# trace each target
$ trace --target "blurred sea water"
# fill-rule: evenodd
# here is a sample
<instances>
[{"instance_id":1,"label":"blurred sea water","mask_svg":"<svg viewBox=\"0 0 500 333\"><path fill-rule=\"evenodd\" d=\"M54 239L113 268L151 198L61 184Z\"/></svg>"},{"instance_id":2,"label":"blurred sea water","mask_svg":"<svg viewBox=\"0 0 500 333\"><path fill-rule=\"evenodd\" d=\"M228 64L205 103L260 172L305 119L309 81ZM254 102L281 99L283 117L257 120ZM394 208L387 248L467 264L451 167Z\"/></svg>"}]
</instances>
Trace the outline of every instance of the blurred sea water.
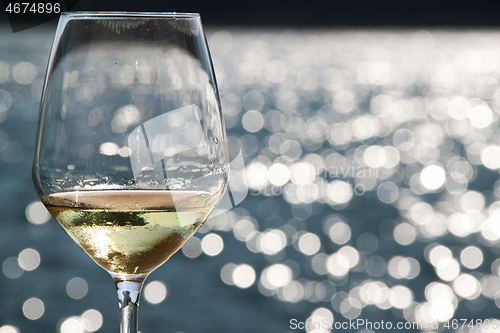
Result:
<instances>
[{"instance_id":1,"label":"blurred sea water","mask_svg":"<svg viewBox=\"0 0 500 333\"><path fill-rule=\"evenodd\" d=\"M209 28L207 34L218 81L229 142L242 146L250 194L237 208L208 221L183 249L149 277L143 290L139 326L141 332L297 332L291 322L311 322L308 332L330 332L323 323L330 323L335 331L380 332L395 330L397 323L419 323L398 330L417 332L499 332L500 282L500 181L500 138L498 134L500 107L500 33L495 31L413 30L321 30ZM104 332L118 329L118 309L112 279L86 256L48 215L36 196L31 181L31 163L40 95L54 30L44 27L13 34L8 29L0 30L0 224L0 333L29 332ZM371 325L335 329L335 322L370 321ZM395 327L376 327L383 321Z\"/></svg>"}]
</instances>

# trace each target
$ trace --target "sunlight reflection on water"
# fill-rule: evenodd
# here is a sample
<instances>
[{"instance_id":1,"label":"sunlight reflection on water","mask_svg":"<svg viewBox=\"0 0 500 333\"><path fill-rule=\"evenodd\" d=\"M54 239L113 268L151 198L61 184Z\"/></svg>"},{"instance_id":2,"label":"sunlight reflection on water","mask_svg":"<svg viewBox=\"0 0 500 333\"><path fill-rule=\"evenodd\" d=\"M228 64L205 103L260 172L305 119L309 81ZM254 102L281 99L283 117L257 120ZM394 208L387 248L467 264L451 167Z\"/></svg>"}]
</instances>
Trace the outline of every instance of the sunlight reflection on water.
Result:
<instances>
[{"instance_id":1,"label":"sunlight reflection on water","mask_svg":"<svg viewBox=\"0 0 500 333\"><path fill-rule=\"evenodd\" d=\"M355 319L383 312L387 316L420 323L445 322L456 315L483 319L494 316L495 311L483 312L493 304L500 306L497 292L500 285L497 257L500 237L499 200L500 139L497 133L500 111L500 36L497 32L403 31L252 30L210 30L208 35L218 81L228 137L241 145L245 162L250 196L240 207L208 221L182 251L184 256L199 262L224 257L213 268L219 281L232 290L247 289L273 308L285 304L306 304L298 315L313 321ZM10 128L16 123L34 124L39 97L46 59L0 58L0 157L6 166L30 165L32 145ZM3 274L17 284L25 270L36 275L44 265L46 257L26 244L23 251L2 256ZM99 330L104 318L98 310L89 310L82 315L60 318L59 332ZM43 236L49 216L39 203L31 198L21 205L34 237ZM46 301L27 295L22 311L28 320L43 318ZM137 74L124 67L116 84L126 86L132 79L147 85L147 68ZM69 89L80 90L82 98L91 100L96 87L79 86L77 74L67 78ZM156 304L164 301L167 293L163 283L157 281L159 290L149 287L149 301ZM93 154L120 154L121 147L103 144L98 147L89 147ZM76 301L88 293L69 286L81 280L67 283L67 294ZM132 120L134 106L127 106L129 111L116 110L117 117ZM85 122L98 123L100 110L96 110ZM1 326L0 332L18 332L15 326ZM286 319L278 327L287 330ZM283 306L283 316L292 313Z\"/></svg>"}]
</instances>

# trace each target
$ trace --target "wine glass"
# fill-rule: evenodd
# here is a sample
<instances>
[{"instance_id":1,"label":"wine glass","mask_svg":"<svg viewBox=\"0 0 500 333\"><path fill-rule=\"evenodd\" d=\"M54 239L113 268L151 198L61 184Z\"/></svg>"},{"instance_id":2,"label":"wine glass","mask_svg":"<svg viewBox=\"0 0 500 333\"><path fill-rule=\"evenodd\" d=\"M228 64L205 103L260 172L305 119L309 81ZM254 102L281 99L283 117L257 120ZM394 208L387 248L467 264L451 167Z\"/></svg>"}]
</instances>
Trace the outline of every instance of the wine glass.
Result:
<instances>
[{"instance_id":1,"label":"wine glass","mask_svg":"<svg viewBox=\"0 0 500 333\"><path fill-rule=\"evenodd\" d=\"M73 240L99 265L111 274L116 284L121 311L121 333L137 332L137 313L141 288L148 274L165 262L195 233L217 205L225 192L229 165L224 126L213 68L199 14L177 13L74 12L61 14L49 61L42 97L33 166L33 179L38 195L48 210Z\"/></svg>"}]
</instances>

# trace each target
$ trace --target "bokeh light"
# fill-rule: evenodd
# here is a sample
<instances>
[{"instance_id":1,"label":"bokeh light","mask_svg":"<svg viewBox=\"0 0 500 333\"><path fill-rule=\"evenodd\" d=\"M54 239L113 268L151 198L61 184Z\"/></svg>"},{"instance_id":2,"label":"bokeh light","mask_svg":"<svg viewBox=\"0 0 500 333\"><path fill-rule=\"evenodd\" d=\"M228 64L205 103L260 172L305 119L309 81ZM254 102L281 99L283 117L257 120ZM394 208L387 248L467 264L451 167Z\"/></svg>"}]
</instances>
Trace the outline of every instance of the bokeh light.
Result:
<instances>
[{"instance_id":1,"label":"bokeh light","mask_svg":"<svg viewBox=\"0 0 500 333\"><path fill-rule=\"evenodd\" d=\"M445 182L446 178L446 174L444 170L441 166L437 165L431 165L423 169L420 175L420 180L423 186L427 189L432 190L436 190L443 186Z\"/></svg>"},{"instance_id":2,"label":"bokeh light","mask_svg":"<svg viewBox=\"0 0 500 333\"><path fill-rule=\"evenodd\" d=\"M255 282L256 278L256 274L254 269L250 265L244 264L243 264L236 266L232 271L232 280L234 284L235 285L240 288L244 289L250 287Z\"/></svg>"},{"instance_id":3,"label":"bokeh light","mask_svg":"<svg viewBox=\"0 0 500 333\"><path fill-rule=\"evenodd\" d=\"M19 266L23 269L27 271L31 271L36 269L40 264L40 260L41 261L39 252L33 249L28 248L28 249L23 250L18 256L18 260Z\"/></svg>"},{"instance_id":4,"label":"bokeh light","mask_svg":"<svg viewBox=\"0 0 500 333\"><path fill-rule=\"evenodd\" d=\"M182 249L182 253L187 257L195 259L203 253L202 244L201 240L197 237L193 236L185 243L181 249Z\"/></svg>"},{"instance_id":5,"label":"bokeh light","mask_svg":"<svg viewBox=\"0 0 500 333\"><path fill-rule=\"evenodd\" d=\"M12 73L15 81L22 85L26 85L30 84L35 80L37 76L37 72L36 68L32 63L28 62L20 62L14 66Z\"/></svg>"},{"instance_id":6,"label":"bokeh light","mask_svg":"<svg viewBox=\"0 0 500 333\"><path fill-rule=\"evenodd\" d=\"M210 233L203 237L202 241L201 242L201 246L204 253L210 256L215 256L221 253L222 249L223 251L224 243L222 237L214 233Z\"/></svg>"},{"instance_id":7,"label":"bokeh light","mask_svg":"<svg viewBox=\"0 0 500 333\"><path fill-rule=\"evenodd\" d=\"M374 234L370 233L365 233L361 235L360 235L357 240L357 248L361 251L365 253L372 253L376 251L378 247L378 240L376 236Z\"/></svg>"},{"instance_id":8,"label":"bokeh light","mask_svg":"<svg viewBox=\"0 0 500 333\"><path fill-rule=\"evenodd\" d=\"M335 218L326 221L326 224L331 224L328 228L328 232L327 232L329 236L332 241L333 242L337 244L344 244L350 240L351 236L351 230L349 226L344 222L342 220L338 220L338 222L332 222L336 220Z\"/></svg>"},{"instance_id":9,"label":"bokeh light","mask_svg":"<svg viewBox=\"0 0 500 333\"><path fill-rule=\"evenodd\" d=\"M100 329L103 323L103 317L101 313L97 310L93 309L90 309L86 311L81 315L81 320L82 326L84 330L90 332L94 332Z\"/></svg>"},{"instance_id":10,"label":"bokeh light","mask_svg":"<svg viewBox=\"0 0 500 333\"><path fill-rule=\"evenodd\" d=\"M266 288L271 290L286 286L287 284L291 282L293 276L292 271L289 266L282 264L275 264L270 266L269 266L263 270L260 277L260 281L262 285Z\"/></svg>"},{"instance_id":11,"label":"bokeh light","mask_svg":"<svg viewBox=\"0 0 500 333\"><path fill-rule=\"evenodd\" d=\"M233 273L236 268L238 266L232 263L226 263L222 268L220 272L220 275L223 282L229 285L234 285L233 274Z\"/></svg>"},{"instance_id":12,"label":"bokeh light","mask_svg":"<svg viewBox=\"0 0 500 333\"><path fill-rule=\"evenodd\" d=\"M258 245L257 245L261 252L266 253L264 254L272 255L276 254L282 250L283 250L286 245L286 236L284 232L278 229L270 229L259 235L258 240Z\"/></svg>"},{"instance_id":13,"label":"bokeh light","mask_svg":"<svg viewBox=\"0 0 500 333\"><path fill-rule=\"evenodd\" d=\"M390 275L396 279L413 279L419 275L420 271L420 265L418 261L414 258L408 257L395 256L389 261L388 266L388 271Z\"/></svg>"},{"instance_id":14,"label":"bokeh light","mask_svg":"<svg viewBox=\"0 0 500 333\"><path fill-rule=\"evenodd\" d=\"M79 317L73 316L62 321L59 328L60 333L84 333L84 328L82 322L82 321Z\"/></svg>"},{"instance_id":15,"label":"bokeh light","mask_svg":"<svg viewBox=\"0 0 500 333\"><path fill-rule=\"evenodd\" d=\"M20 331L17 327L10 325L5 325L0 327L0 333L20 333Z\"/></svg>"},{"instance_id":16,"label":"bokeh light","mask_svg":"<svg viewBox=\"0 0 500 333\"><path fill-rule=\"evenodd\" d=\"M16 279L22 275L24 271L22 267L20 267L18 258L16 257L10 257L4 261L2 266L3 272L6 276L12 279Z\"/></svg>"},{"instance_id":17,"label":"bokeh light","mask_svg":"<svg viewBox=\"0 0 500 333\"><path fill-rule=\"evenodd\" d=\"M414 241L416 237L416 233L415 229L411 224L407 223L401 223L394 228L394 238L399 244L404 245L409 245L414 242Z\"/></svg>"},{"instance_id":18,"label":"bokeh light","mask_svg":"<svg viewBox=\"0 0 500 333\"><path fill-rule=\"evenodd\" d=\"M30 319L31 320L36 320L40 318L44 314L45 310L45 306L43 302L43 301L38 298L31 298L27 300L26 300L23 305L22 310L26 318Z\"/></svg>"},{"instance_id":19,"label":"bokeh light","mask_svg":"<svg viewBox=\"0 0 500 333\"><path fill-rule=\"evenodd\" d=\"M49 221L51 217L47 210L46 209L40 201L35 201L28 205L25 212L27 220L36 225L44 224L45 223Z\"/></svg>"},{"instance_id":20,"label":"bokeh light","mask_svg":"<svg viewBox=\"0 0 500 333\"><path fill-rule=\"evenodd\" d=\"M151 304L158 304L164 301L167 296L167 289L166 284L162 282L157 280L156 281L152 281L146 284L144 288L144 292L143 292L145 300Z\"/></svg>"},{"instance_id":21,"label":"bokeh light","mask_svg":"<svg viewBox=\"0 0 500 333\"><path fill-rule=\"evenodd\" d=\"M319 251L319 250L321 246L320 240L318 236L312 233L305 233L299 238L298 243L298 247L301 252L307 255L312 255Z\"/></svg>"},{"instance_id":22,"label":"bokeh light","mask_svg":"<svg viewBox=\"0 0 500 333\"><path fill-rule=\"evenodd\" d=\"M258 131L263 128L264 123L264 119L262 115L259 111L254 110L250 110L243 115L242 120L242 124L245 129L249 132L253 133Z\"/></svg>"},{"instance_id":23,"label":"bokeh light","mask_svg":"<svg viewBox=\"0 0 500 333\"><path fill-rule=\"evenodd\" d=\"M86 280L82 278L78 277L75 277L68 281L66 285L66 291L68 295L69 296L74 299L80 299L86 296L88 291L88 284Z\"/></svg>"},{"instance_id":24,"label":"bokeh light","mask_svg":"<svg viewBox=\"0 0 500 333\"><path fill-rule=\"evenodd\" d=\"M481 250L477 247L473 246L470 246L462 250L460 258L461 260L462 265L470 269L475 269L481 265L483 261L483 255Z\"/></svg>"},{"instance_id":25,"label":"bokeh light","mask_svg":"<svg viewBox=\"0 0 500 333\"><path fill-rule=\"evenodd\" d=\"M390 289L389 298L389 303L394 307L398 309L402 309L406 308L412 304L414 297L412 290L405 286L400 285L396 285Z\"/></svg>"},{"instance_id":26,"label":"bokeh light","mask_svg":"<svg viewBox=\"0 0 500 333\"><path fill-rule=\"evenodd\" d=\"M463 297L467 299L475 299L480 295L481 291L481 286L479 282L476 278L469 274L462 274L456 278L453 282L453 289L457 295Z\"/></svg>"}]
</instances>

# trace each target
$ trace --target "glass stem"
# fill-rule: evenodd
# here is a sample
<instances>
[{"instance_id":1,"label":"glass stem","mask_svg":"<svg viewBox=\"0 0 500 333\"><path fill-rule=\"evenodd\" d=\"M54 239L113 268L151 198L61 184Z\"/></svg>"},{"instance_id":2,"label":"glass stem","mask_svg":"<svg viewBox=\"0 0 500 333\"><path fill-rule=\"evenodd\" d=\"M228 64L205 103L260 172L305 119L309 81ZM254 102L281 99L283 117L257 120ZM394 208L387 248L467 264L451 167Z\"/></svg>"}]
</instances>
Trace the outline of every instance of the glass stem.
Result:
<instances>
[{"instance_id":1,"label":"glass stem","mask_svg":"<svg viewBox=\"0 0 500 333\"><path fill-rule=\"evenodd\" d=\"M120 309L120 333L138 333L138 311L140 295L143 283L143 281L138 282L134 281L119 281L115 280L117 291Z\"/></svg>"}]
</instances>

